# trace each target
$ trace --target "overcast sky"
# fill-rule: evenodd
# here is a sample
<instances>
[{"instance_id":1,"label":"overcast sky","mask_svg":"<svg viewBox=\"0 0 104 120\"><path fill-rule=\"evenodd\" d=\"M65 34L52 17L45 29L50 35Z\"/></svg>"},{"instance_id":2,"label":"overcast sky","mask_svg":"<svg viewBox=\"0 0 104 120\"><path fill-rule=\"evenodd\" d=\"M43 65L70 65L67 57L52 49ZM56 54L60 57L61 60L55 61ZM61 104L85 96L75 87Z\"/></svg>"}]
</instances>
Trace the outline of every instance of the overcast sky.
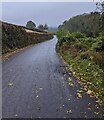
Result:
<instances>
[{"instance_id":1,"label":"overcast sky","mask_svg":"<svg viewBox=\"0 0 104 120\"><path fill-rule=\"evenodd\" d=\"M91 2L84 3L78 2L80 3L74 2L75 3L69 2L65 3L61 2L43 2L37 3L39 2L19 2L15 3L9 2L8 3L4 2L3 4L2 2L2 20L7 22L16 24L21 25L26 25L26 22L30 20L34 21L37 25L42 24L48 24L48 26L54 27L59 25L62 24L63 21L67 20L73 16L80 14L87 13L91 12L92 11L96 8L95 3Z\"/></svg>"}]
</instances>

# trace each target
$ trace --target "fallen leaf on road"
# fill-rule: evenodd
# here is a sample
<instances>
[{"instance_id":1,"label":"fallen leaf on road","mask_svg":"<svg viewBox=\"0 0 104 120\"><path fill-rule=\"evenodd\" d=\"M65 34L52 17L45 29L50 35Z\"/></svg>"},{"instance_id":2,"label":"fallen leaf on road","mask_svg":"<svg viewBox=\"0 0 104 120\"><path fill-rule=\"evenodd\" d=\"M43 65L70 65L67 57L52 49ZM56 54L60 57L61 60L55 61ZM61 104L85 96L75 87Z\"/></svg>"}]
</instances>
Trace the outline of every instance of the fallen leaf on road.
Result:
<instances>
[{"instance_id":1,"label":"fallen leaf on road","mask_svg":"<svg viewBox=\"0 0 104 120\"><path fill-rule=\"evenodd\" d=\"M101 104L104 103L99 99L95 102Z\"/></svg>"},{"instance_id":2,"label":"fallen leaf on road","mask_svg":"<svg viewBox=\"0 0 104 120\"><path fill-rule=\"evenodd\" d=\"M72 113L72 110L67 110L67 113Z\"/></svg>"},{"instance_id":3,"label":"fallen leaf on road","mask_svg":"<svg viewBox=\"0 0 104 120\"><path fill-rule=\"evenodd\" d=\"M92 105L90 104L92 103L88 103L88 106Z\"/></svg>"},{"instance_id":4,"label":"fallen leaf on road","mask_svg":"<svg viewBox=\"0 0 104 120\"><path fill-rule=\"evenodd\" d=\"M67 100L70 101L70 98Z\"/></svg>"},{"instance_id":5,"label":"fallen leaf on road","mask_svg":"<svg viewBox=\"0 0 104 120\"><path fill-rule=\"evenodd\" d=\"M77 97L80 98L82 98L82 95L79 93L77 93Z\"/></svg>"},{"instance_id":6,"label":"fallen leaf on road","mask_svg":"<svg viewBox=\"0 0 104 120\"><path fill-rule=\"evenodd\" d=\"M87 91L87 85L85 85L84 88L85 91Z\"/></svg>"},{"instance_id":7,"label":"fallen leaf on road","mask_svg":"<svg viewBox=\"0 0 104 120\"><path fill-rule=\"evenodd\" d=\"M63 75L66 76L66 74Z\"/></svg>"},{"instance_id":8,"label":"fallen leaf on road","mask_svg":"<svg viewBox=\"0 0 104 120\"><path fill-rule=\"evenodd\" d=\"M43 90L43 88L41 87L38 89Z\"/></svg>"},{"instance_id":9,"label":"fallen leaf on road","mask_svg":"<svg viewBox=\"0 0 104 120\"><path fill-rule=\"evenodd\" d=\"M97 105L95 105L98 110L99 106L96 104Z\"/></svg>"},{"instance_id":10,"label":"fallen leaf on road","mask_svg":"<svg viewBox=\"0 0 104 120\"><path fill-rule=\"evenodd\" d=\"M63 108L65 105L62 105Z\"/></svg>"},{"instance_id":11,"label":"fallen leaf on road","mask_svg":"<svg viewBox=\"0 0 104 120\"><path fill-rule=\"evenodd\" d=\"M12 87L13 86L13 82L12 82L7 85L10 87Z\"/></svg>"},{"instance_id":12,"label":"fallen leaf on road","mask_svg":"<svg viewBox=\"0 0 104 120\"><path fill-rule=\"evenodd\" d=\"M90 106L89 108L88 106L88 110L91 110Z\"/></svg>"},{"instance_id":13,"label":"fallen leaf on road","mask_svg":"<svg viewBox=\"0 0 104 120\"><path fill-rule=\"evenodd\" d=\"M18 117L18 114L15 114L15 117Z\"/></svg>"},{"instance_id":14,"label":"fallen leaf on road","mask_svg":"<svg viewBox=\"0 0 104 120\"><path fill-rule=\"evenodd\" d=\"M37 94L36 98L40 97L38 96Z\"/></svg>"},{"instance_id":15,"label":"fallen leaf on road","mask_svg":"<svg viewBox=\"0 0 104 120\"><path fill-rule=\"evenodd\" d=\"M91 94L92 92L93 91L89 90L88 89L87 94Z\"/></svg>"},{"instance_id":16,"label":"fallen leaf on road","mask_svg":"<svg viewBox=\"0 0 104 120\"><path fill-rule=\"evenodd\" d=\"M77 92L82 93L84 91L80 90L77 90Z\"/></svg>"},{"instance_id":17,"label":"fallen leaf on road","mask_svg":"<svg viewBox=\"0 0 104 120\"><path fill-rule=\"evenodd\" d=\"M67 81L68 81L70 86L73 87L74 85L73 81L72 83L70 76Z\"/></svg>"},{"instance_id":18,"label":"fallen leaf on road","mask_svg":"<svg viewBox=\"0 0 104 120\"><path fill-rule=\"evenodd\" d=\"M100 113L98 112L94 112L94 114L98 115Z\"/></svg>"},{"instance_id":19,"label":"fallen leaf on road","mask_svg":"<svg viewBox=\"0 0 104 120\"><path fill-rule=\"evenodd\" d=\"M69 76L68 81L71 81L71 78Z\"/></svg>"},{"instance_id":20,"label":"fallen leaf on road","mask_svg":"<svg viewBox=\"0 0 104 120\"><path fill-rule=\"evenodd\" d=\"M71 73L70 71L69 75L73 74Z\"/></svg>"},{"instance_id":21,"label":"fallen leaf on road","mask_svg":"<svg viewBox=\"0 0 104 120\"><path fill-rule=\"evenodd\" d=\"M69 85L72 87L75 85L71 82L69 82Z\"/></svg>"}]
</instances>

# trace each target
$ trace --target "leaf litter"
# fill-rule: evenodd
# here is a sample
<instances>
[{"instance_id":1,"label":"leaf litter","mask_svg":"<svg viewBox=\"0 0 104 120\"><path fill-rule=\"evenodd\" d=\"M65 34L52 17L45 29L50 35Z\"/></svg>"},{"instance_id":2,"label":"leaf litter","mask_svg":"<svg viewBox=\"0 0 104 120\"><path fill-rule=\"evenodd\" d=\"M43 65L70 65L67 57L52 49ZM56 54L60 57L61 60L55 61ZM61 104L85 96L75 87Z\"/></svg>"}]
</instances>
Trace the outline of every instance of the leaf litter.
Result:
<instances>
[{"instance_id":1,"label":"leaf litter","mask_svg":"<svg viewBox=\"0 0 104 120\"><path fill-rule=\"evenodd\" d=\"M15 117L18 117L18 114L15 114Z\"/></svg>"},{"instance_id":2,"label":"leaf litter","mask_svg":"<svg viewBox=\"0 0 104 120\"><path fill-rule=\"evenodd\" d=\"M71 114L72 112L72 110L66 110L68 111L66 112Z\"/></svg>"},{"instance_id":3,"label":"leaf litter","mask_svg":"<svg viewBox=\"0 0 104 120\"><path fill-rule=\"evenodd\" d=\"M69 77L67 81L68 81L69 85L72 87L74 86L74 83L73 83L71 78Z\"/></svg>"},{"instance_id":4,"label":"leaf litter","mask_svg":"<svg viewBox=\"0 0 104 120\"><path fill-rule=\"evenodd\" d=\"M77 93L77 98L82 98L82 94L81 93Z\"/></svg>"},{"instance_id":5,"label":"leaf litter","mask_svg":"<svg viewBox=\"0 0 104 120\"><path fill-rule=\"evenodd\" d=\"M10 82L8 85L8 87L12 87L13 86L13 82Z\"/></svg>"}]
</instances>

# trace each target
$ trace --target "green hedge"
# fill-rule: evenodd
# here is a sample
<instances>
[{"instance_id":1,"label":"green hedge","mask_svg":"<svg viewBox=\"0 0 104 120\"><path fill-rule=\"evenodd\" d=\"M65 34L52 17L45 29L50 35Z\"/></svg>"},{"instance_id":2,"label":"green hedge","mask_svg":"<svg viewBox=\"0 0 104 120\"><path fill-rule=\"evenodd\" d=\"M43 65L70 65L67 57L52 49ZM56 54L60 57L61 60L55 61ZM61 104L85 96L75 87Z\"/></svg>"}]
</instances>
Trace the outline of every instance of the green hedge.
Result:
<instances>
[{"instance_id":1,"label":"green hedge","mask_svg":"<svg viewBox=\"0 0 104 120\"><path fill-rule=\"evenodd\" d=\"M27 33L23 27L19 26L6 23L2 22L2 52L3 54L8 52L11 51L15 50L17 48L21 48L29 45L38 43L43 41L48 40L54 37L53 36L51 33L42 33L44 32L40 33L42 32L34 33Z\"/></svg>"}]
</instances>

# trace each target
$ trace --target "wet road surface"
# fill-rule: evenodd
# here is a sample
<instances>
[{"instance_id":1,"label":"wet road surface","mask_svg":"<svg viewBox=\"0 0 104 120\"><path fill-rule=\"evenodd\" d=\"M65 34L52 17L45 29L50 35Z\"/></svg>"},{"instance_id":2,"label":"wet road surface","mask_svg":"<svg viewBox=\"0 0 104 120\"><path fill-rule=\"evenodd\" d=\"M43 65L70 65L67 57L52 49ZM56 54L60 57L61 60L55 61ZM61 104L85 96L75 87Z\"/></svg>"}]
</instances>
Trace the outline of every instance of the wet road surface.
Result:
<instances>
[{"instance_id":1,"label":"wet road surface","mask_svg":"<svg viewBox=\"0 0 104 120\"><path fill-rule=\"evenodd\" d=\"M14 55L4 62L3 63L3 69L2 94L2 112L3 118L67 118L96 117L102 117L101 109L96 103L94 99L95 98L90 98L81 88L76 79L73 77L71 73L66 73L65 66L61 61L55 50L55 47L57 42L57 38L53 38L52 40L41 43L38 44L24 50ZM65 75L68 74L69 80L71 83L70 85L67 83Z\"/></svg>"}]
</instances>

